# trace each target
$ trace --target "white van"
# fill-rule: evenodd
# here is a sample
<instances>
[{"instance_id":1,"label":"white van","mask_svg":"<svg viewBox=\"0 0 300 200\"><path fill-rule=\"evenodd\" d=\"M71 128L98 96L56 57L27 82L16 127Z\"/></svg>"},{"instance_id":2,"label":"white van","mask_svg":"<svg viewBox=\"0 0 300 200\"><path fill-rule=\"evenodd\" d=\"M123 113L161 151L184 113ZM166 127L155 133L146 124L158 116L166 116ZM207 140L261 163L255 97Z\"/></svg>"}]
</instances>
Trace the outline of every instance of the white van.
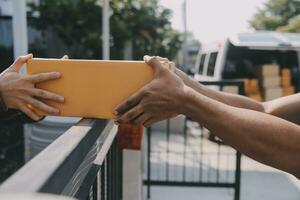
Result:
<instances>
[{"instance_id":1,"label":"white van","mask_svg":"<svg viewBox=\"0 0 300 200\"><path fill-rule=\"evenodd\" d=\"M298 92L299 86L299 79L300 53L300 34L271 32L267 31L261 31L263 32L241 33L219 42L202 45L199 51L195 67L195 72L194 76L196 80L203 81L215 81L225 79L248 78L257 78L257 67L264 64L275 63L282 67L287 67L291 69L293 75L292 80Z\"/></svg>"}]
</instances>

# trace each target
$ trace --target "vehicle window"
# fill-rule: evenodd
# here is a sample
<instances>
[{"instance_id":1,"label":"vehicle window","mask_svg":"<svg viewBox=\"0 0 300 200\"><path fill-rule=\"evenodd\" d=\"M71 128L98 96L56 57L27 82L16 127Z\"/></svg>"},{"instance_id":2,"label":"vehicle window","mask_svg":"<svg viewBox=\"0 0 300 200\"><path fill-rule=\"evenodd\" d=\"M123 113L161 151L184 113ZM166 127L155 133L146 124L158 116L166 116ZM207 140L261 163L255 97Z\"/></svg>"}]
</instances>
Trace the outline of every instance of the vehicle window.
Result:
<instances>
[{"instance_id":1,"label":"vehicle window","mask_svg":"<svg viewBox=\"0 0 300 200\"><path fill-rule=\"evenodd\" d=\"M213 76L214 74L215 67L217 56L218 54L215 52L210 54L208 66L207 73L208 76Z\"/></svg>"},{"instance_id":2,"label":"vehicle window","mask_svg":"<svg viewBox=\"0 0 300 200\"><path fill-rule=\"evenodd\" d=\"M200 75L203 74L204 65L205 59L206 54L202 54L204 55L201 55L199 69L199 73Z\"/></svg>"}]
</instances>

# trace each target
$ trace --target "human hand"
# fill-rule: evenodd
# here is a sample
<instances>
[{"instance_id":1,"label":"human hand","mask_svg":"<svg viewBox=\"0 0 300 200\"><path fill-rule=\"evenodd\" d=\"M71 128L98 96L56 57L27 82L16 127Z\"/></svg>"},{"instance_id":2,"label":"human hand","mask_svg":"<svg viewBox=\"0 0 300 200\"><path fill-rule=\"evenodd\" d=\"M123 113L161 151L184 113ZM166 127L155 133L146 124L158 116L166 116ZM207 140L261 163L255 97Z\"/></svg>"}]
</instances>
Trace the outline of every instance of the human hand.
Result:
<instances>
[{"instance_id":1,"label":"human hand","mask_svg":"<svg viewBox=\"0 0 300 200\"><path fill-rule=\"evenodd\" d=\"M153 57L145 56L144 59L146 63L150 65L153 69L154 73L154 78L149 84L145 86L136 93L130 97L124 102L115 108L115 112L114 114L118 116L116 122L117 123L133 123L139 125L143 125L147 127L156 122L176 116L182 113L181 106L184 101L186 87L182 80L178 76L163 65L161 58L157 57Z\"/></svg>"},{"instance_id":2,"label":"human hand","mask_svg":"<svg viewBox=\"0 0 300 200\"><path fill-rule=\"evenodd\" d=\"M22 77L20 71L22 67L27 61L33 57L32 53L27 55L18 57L12 65L0 74L0 92L4 103L7 108L18 109L25 113L26 115L34 120L39 120L41 117L33 111L32 107L39 109L47 114L54 115L59 115L59 109L50 106L41 101L41 99L47 99L58 102L63 103L65 99L61 96L41 89L35 88L35 84L60 78L60 72L50 72L31 75L26 77ZM67 58L66 56L62 58Z\"/></svg>"},{"instance_id":3,"label":"human hand","mask_svg":"<svg viewBox=\"0 0 300 200\"><path fill-rule=\"evenodd\" d=\"M173 72L180 78L181 78L185 85L197 91L197 90L200 86L201 88L205 87L205 86L201 84L197 81L196 81L192 78L188 76L185 72L182 71L178 68L176 66L174 62L170 62L167 58L157 56L160 62L164 64L164 67L168 68L169 70Z\"/></svg>"}]
</instances>

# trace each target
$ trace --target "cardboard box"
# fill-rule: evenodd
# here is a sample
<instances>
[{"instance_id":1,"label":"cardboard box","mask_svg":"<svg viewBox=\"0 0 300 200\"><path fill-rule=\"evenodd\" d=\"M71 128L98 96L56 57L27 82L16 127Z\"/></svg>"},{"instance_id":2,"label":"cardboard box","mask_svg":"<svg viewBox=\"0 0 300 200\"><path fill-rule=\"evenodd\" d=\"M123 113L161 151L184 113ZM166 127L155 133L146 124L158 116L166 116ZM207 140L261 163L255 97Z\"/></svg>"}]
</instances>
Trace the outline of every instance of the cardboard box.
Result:
<instances>
[{"instance_id":1,"label":"cardboard box","mask_svg":"<svg viewBox=\"0 0 300 200\"><path fill-rule=\"evenodd\" d=\"M279 75L279 73L280 67L278 65L274 64L266 64L262 65L261 69L262 73L261 71L262 76L270 76Z\"/></svg>"},{"instance_id":2,"label":"cardboard box","mask_svg":"<svg viewBox=\"0 0 300 200\"><path fill-rule=\"evenodd\" d=\"M62 75L60 79L38 84L36 86L40 88L54 92L65 97L65 104L60 104L55 102L47 101L45 102L60 109L62 117L63 116L98 118L112 119L116 116L113 115L113 109L119 104L152 80L154 76L152 68L142 61L113 61L91 60L79 60L45 59L32 59L28 61L27 68L28 74L34 74L44 72L59 71Z\"/></svg>"},{"instance_id":3,"label":"cardboard box","mask_svg":"<svg viewBox=\"0 0 300 200\"><path fill-rule=\"evenodd\" d=\"M264 89L264 93L265 101L267 101L275 99L283 96L283 91L281 87L276 87L272 88L266 88Z\"/></svg>"},{"instance_id":4,"label":"cardboard box","mask_svg":"<svg viewBox=\"0 0 300 200\"><path fill-rule=\"evenodd\" d=\"M259 89L258 80L256 79L245 79L244 81L245 89L245 93L249 95L250 94L254 94L259 93Z\"/></svg>"},{"instance_id":5,"label":"cardboard box","mask_svg":"<svg viewBox=\"0 0 300 200\"><path fill-rule=\"evenodd\" d=\"M295 88L292 86L288 86L290 87L284 87L283 90L283 96L287 96L290 95L295 94Z\"/></svg>"},{"instance_id":6,"label":"cardboard box","mask_svg":"<svg viewBox=\"0 0 300 200\"><path fill-rule=\"evenodd\" d=\"M289 68L285 68L281 70L281 76L284 77L291 77L291 70Z\"/></svg>"},{"instance_id":7,"label":"cardboard box","mask_svg":"<svg viewBox=\"0 0 300 200\"><path fill-rule=\"evenodd\" d=\"M284 76L282 77L281 78L281 85L284 87L289 87L291 84L291 77L289 76L285 76L287 77Z\"/></svg>"},{"instance_id":8,"label":"cardboard box","mask_svg":"<svg viewBox=\"0 0 300 200\"><path fill-rule=\"evenodd\" d=\"M264 88L269 87L276 87L280 86L281 78L278 76L265 76L264 78L263 76L262 85Z\"/></svg>"},{"instance_id":9,"label":"cardboard box","mask_svg":"<svg viewBox=\"0 0 300 200\"><path fill-rule=\"evenodd\" d=\"M239 93L238 88L237 86L224 86L222 91L225 92L234 94L238 94Z\"/></svg>"}]
</instances>

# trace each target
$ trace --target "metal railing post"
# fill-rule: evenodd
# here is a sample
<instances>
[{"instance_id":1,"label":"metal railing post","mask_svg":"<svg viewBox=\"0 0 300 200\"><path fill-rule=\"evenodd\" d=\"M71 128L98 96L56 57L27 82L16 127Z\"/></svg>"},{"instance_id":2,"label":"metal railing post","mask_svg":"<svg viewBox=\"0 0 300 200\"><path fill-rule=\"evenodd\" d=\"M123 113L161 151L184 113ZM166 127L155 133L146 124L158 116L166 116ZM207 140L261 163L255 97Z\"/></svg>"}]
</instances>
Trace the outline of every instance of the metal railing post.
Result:
<instances>
[{"instance_id":1,"label":"metal railing post","mask_svg":"<svg viewBox=\"0 0 300 200\"><path fill-rule=\"evenodd\" d=\"M151 159L150 161L151 157L150 158L151 154L151 128L147 128L147 182L148 180L147 187L147 199L150 199L151 195L151 190L150 186L151 187L150 183L151 177Z\"/></svg>"}]
</instances>

